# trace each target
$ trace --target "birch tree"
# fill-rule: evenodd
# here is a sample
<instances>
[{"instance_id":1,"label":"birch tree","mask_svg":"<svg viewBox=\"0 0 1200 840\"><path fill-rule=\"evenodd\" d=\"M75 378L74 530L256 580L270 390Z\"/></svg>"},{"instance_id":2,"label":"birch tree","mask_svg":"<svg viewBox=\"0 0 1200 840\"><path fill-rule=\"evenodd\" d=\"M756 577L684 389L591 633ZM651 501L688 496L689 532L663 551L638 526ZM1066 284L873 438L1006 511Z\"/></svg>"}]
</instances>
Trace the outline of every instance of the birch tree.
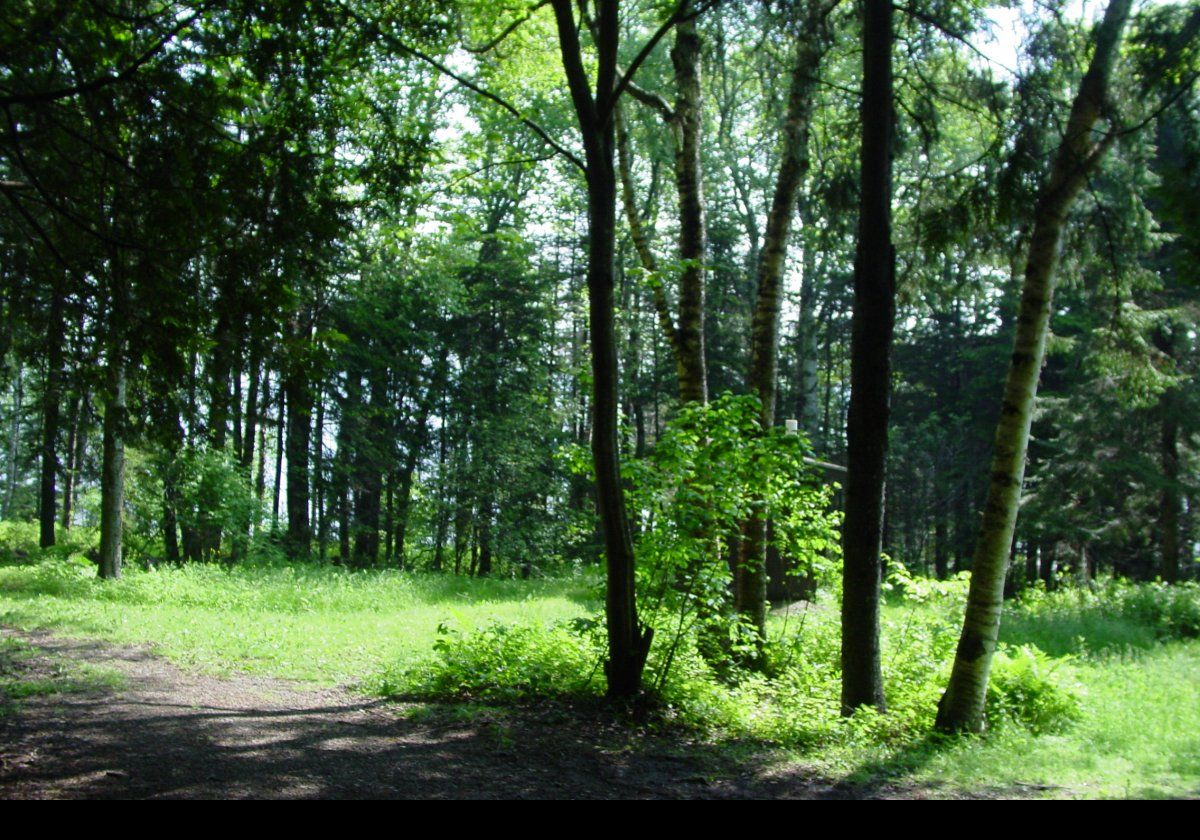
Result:
<instances>
[{"instance_id":1,"label":"birch tree","mask_svg":"<svg viewBox=\"0 0 1200 840\"><path fill-rule=\"evenodd\" d=\"M1073 103L1058 151L1039 196L1025 270L1014 342L995 439L988 492L974 555L974 563L963 628L948 686L939 704L936 728L943 732L980 731L984 725L984 707L988 680L999 631L1004 586L1024 475L1031 420L1048 332L1055 278L1067 216L1073 202L1119 133L1113 130L1096 139L1092 130L1106 110L1109 85L1132 0L1111 0L1096 31L1094 52Z\"/></svg>"}]
</instances>

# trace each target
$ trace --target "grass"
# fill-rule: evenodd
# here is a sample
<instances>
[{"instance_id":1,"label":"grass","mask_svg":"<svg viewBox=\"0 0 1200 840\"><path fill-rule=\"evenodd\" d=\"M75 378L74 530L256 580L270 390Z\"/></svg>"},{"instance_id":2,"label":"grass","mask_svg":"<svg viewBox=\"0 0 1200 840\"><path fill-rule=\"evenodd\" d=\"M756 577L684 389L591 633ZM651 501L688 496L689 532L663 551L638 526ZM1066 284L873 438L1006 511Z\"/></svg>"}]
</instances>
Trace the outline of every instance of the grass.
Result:
<instances>
[{"instance_id":1,"label":"grass","mask_svg":"<svg viewBox=\"0 0 1200 840\"><path fill-rule=\"evenodd\" d=\"M32 697L119 689L124 683L123 676L115 670L86 663L79 663L49 658L22 640L4 637L0 639L0 718L18 712L22 700Z\"/></svg>"},{"instance_id":2,"label":"grass","mask_svg":"<svg viewBox=\"0 0 1200 840\"><path fill-rule=\"evenodd\" d=\"M699 729L730 750L743 751L747 742L781 748L786 759L862 785L913 784L937 790L1056 797L1200 797L1200 639L1188 638L1199 599L1194 588L1112 587L1088 593L1036 594L1009 608L1002 637L1011 647L1007 667L1052 670L1029 686L1064 685L1081 699L1078 720L1034 734L1027 726L1002 721L984 738L937 743L926 736L956 638L962 602L961 587L938 585L892 597L883 615L883 663L891 708L887 716L864 712L847 723L837 712L838 611L830 604L772 623L781 677L720 684L682 651L663 694L662 721ZM586 682L600 648L595 629L581 636L567 628L586 625L599 609L598 580L588 575L534 581L480 580L392 571L351 572L333 567L196 565L150 571L131 568L121 582L96 581L93 566L66 548L44 553L17 547L0 525L0 623L122 643L149 643L178 664L211 672L244 671L323 684L351 684L381 694L410 694L423 684L426 696L506 703L541 698L568 683L595 693L598 681ZM8 698L94 684L105 676L71 673L21 678L10 667L0 685ZM669 634L663 630L651 658L664 656ZM11 662L26 654L12 645L0 651ZM1033 645L1062 659L1023 655Z\"/></svg>"},{"instance_id":3,"label":"grass","mask_svg":"<svg viewBox=\"0 0 1200 840\"><path fill-rule=\"evenodd\" d=\"M1192 641L1166 643L1150 651L1107 655L1073 662L1065 667L1066 677L1081 686L1084 693L1084 712L1078 723L1062 734L1037 736L1014 726L981 738L933 747L925 743L894 757L890 770L931 786L967 791L993 789L1001 793L1079 798L1168 798L1200 796L1200 643Z\"/></svg>"},{"instance_id":4,"label":"grass","mask_svg":"<svg viewBox=\"0 0 1200 840\"><path fill-rule=\"evenodd\" d=\"M413 659L430 650L441 626L468 632L496 621L550 623L575 618L592 610L595 588L590 577L530 581L478 580L392 571L352 572L330 567L296 566L274 567L196 565L147 571L131 567L120 582L97 581L93 565L75 557L46 559L36 555L0 563L0 623L24 629L45 628L67 636L97 637L118 643L152 643L158 652L179 664L209 672L243 671L328 685L354 683L394 662Z\"/></svg>"}]
</instances>

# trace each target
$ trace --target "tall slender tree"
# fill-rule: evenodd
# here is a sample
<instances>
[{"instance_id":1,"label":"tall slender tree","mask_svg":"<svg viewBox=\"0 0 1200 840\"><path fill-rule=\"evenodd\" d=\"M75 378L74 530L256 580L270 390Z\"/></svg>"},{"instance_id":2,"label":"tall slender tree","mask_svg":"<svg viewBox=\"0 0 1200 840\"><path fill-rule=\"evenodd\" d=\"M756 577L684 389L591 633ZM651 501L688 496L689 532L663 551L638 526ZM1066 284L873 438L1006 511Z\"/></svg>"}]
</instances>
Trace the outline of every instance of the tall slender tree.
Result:
<instances>
[{"instance_id":1,"label":"tall slender tree","mask_svg":"<svg viewBox=\"0 0 1200 840\"><path fill-rule=\"evenodd\" d=\"M1106 109L1109 85L1132 0L1111 0L1096 31L1092 58L1074 99L1059 148L1039 196L1026 264L1015 337L995 439L988 492L976 547L966 614L950 680L939 705L936 727L942 731L978 731L983 728L986 691L999 631L1004 588L1022 484L1034 403L1048 335L1055 276L1070 207L1118 134L1114 129L1096 140L1092 130Z\"/></svg>"},{"instance_id":2,"label":"tall slender tree","mask_svg":"<svg viewBox=\"0 0 1200 840\"><path fill-rule=\"evenodd\" d=\"M842 677L842 709L846 714L861 706L884 707L879 641L879 613L884 487L891 380L891 344L895 318L895 262L891 222L893 129L894 113L892 80L893 6L890 0L865 0L863 20L863 80L859 226L855 268L851 347L851 392L847 426L847 470L843 534Z\"/></svg>"}]
</instances>

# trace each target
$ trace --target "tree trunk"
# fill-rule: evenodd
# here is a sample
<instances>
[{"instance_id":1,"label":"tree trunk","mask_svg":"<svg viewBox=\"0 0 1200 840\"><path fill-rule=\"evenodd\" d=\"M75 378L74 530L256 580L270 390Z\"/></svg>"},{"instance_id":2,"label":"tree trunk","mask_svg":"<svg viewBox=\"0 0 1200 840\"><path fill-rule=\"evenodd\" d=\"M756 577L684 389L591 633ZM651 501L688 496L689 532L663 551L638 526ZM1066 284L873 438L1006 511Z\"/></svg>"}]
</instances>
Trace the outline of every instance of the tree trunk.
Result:
<instances>
[{"instance_id":1,"label":"tree trunk","mask_svg":"<svg viewBox=\"0 0 1200 840\"><path fill-rule=\"evenodd\" d=\"M809 168L809 135L817 74L828 44L828 33L824 22L825 10L815 1L810 4L806 18L810 26L810 36L798 41L791 77L788 104L783 130L783 147L764 239L757 269L757 292L751 327L751 347L746 381L748 390L759 398L763 432L774 425L778 373L779 325L783 293L783 279L792 221L795 214L798 193ZM766 565L766 513L758 499L755 512L742 528L739 559L735 576L735 606L740 615L755 629L759 660L765 635L768 575Z\"/></svg>"},{"instance_id":2,"label":"tree trunk","mask_svg":"<svg viewBox=\"0 0 1200 840\"><path fill-rule=\"evenodd\" d=\"M305 558L311 549L312 538L309 513L310 496L309 491L309 457L311 445L312 397L305 367L297 362L289 366L283 389L286 397L288 418L286 445L287 467L287 491L286 495L288 520L287 545L289 555L294 558ZM294 324L294 337L306 345L308 340L308 329Z\"/></svg>"},{"instance_id":3,"label":"tree trunk","mask_svg":"<svg viewBox=\"0 0 1200 840\"><path fill-rule=\"evenodd\" d=\"M1178 582L1180 561L1180 550L1179 527L1181 508L1179 485L1178 423L1172 412L1173 406L1167 401L1161 429L1161 454L1164 479L1162 494L1160 516L1161 542L1161 577L1164 582L1173 583Z\"/></svg>"},{"instance_id":4,"label":"tree trunk","mask_svg":"<svg viewBox=\"0 0 1200 840\"><path fill-rule=\"evenodd\" d=\"M432 382L419 409L414 436L399 476L399 490L395 523L395 553L402 565L406 562L406 539L411 509L412 488L415 474L428 439L428 424L433 402L434 385ZM441 366L444 370L445 357Z\"/></svg>"},{"instance_id":5,"label":"tree trunk","mask_svg":"<svg viewBox=\"0 0 1200 840\"><path fill-rule=\"evenodd\" d=\"M1160 454L1163 476L1159 513L1160 549L1161 558L1159 575L1164 582L1177 583L1179 576L1181 555L1180 546L1180 523L1182 511L1182 497L1179 479L1180 462L1178 445L1179 427L1177 416L1180 408L1173 390L1169 390L1160 397L1159 411L1161 416L1160 437ZM1176 355L1173 338L1169 326L1163 325L1154 336L1154 345L1169 358L1174 359Z\"/></svg>"},{"instance_id":6,"label":"tree trunk","mask_svg":"<svg viewBox=\"0 0 1200 840\"><path fill-rule=\"evenodd\" d=\"M275 456L273 482L272 515L272 530L277 532L279 523L283 470L283 463L285 436L285 426L287 419L286 397L282 381L279 385L275 448Z\"/></svg>"},{"instance_id":7,"label":"tree trunk","mask_svg":"<svg viewBox=\"0 0 1200 840\"><path fill-rule=\"evenodd\" d=\"M976 546L966 614L950 680L939 705L936 728L944 732L982 731L987 684L999 631L1005 575L1017 514L1033 409L1049 326L1054 280L1067 215L1072 202L1116 135L1110 134L1096 144L1090 137L1107 99L1108 83L1132 0L1111 0L1097 31L1095 51L1071 109L1063 139L1038 202L1027 261L1014 342L995 439L987 499Z\"/></svg>"},{"instance_id":8,"label":"tree trunk","mask_svg":"<svg viewBox=\"0 0 1200 840\"><path fill-rule=\"evenodd\" d=\"M316 430L313 439L313 472L314 520L316 528L318 559L323 562L326 557L326 545L328 526L327 503L327 494L328 488L326 478L324 439L326 424L326 395L323 390L318 392L317 403Z\"/></svg>"},{"instance_id":9,"label":"tree trunk","mask_svg":"<svg viewBox=\"0 0 1200 840\"><path fill-rule=\"evenodd\" d=\"M847 423L847 472L843 534L842 677L842 710L845 715L862 706L885 708L879 642L879 615L884 489L890 395L890 350L894 325L894 252L891 240L891 178L893 105L892 76L893 7L890 0L865 0L863 30L863 78L860 216L855 270L851 346L851 392Z\"/></svg>"},{"instance_id":10,"label":"tree trunk","mask_svg":"<svg viewBox=\"0 0 1200 840\"><path fill-rule=\"evenodd\" d=\"M63 347L65 336L64 301L56 283L53 293L46 347L47 355L47 370L43 399L42 424L41 468L39 502L39 544L43 549L55 545L55 530L57 501L56 480L59 467L57 452L63 372Z\"/></svg>"},{"instance_id":11,"label":"tree trunk","mask_svg":"<svg viewBox=\"0 0 1200 840\"><path fill-rule=\"evenodd\" d=\"M249 369L249 382L246 400L244 420L244 430L242 436L242 446L238 454L240 465L247 476L252 475L254 463L256 436L260 419L259 393L262 376L261 356L257 341L252 341ZM268 396L264 393L264 402Z\"/></svg>"},{"instance_id":12,"label":"tree trunk","mask_svg":"<svg viewBox=\"0 0 1200 840\"><path fill-rule=\"evenodd\" d=\"M671 127L674 144L674 165L678 199L679 230L678 251L680 262L678 323L672 318L660 276L651 278L653 300L660 327L674 355L681 402L707 402L707 373L704 342L705 286L707 240L701 154L703 143L702 44L693 18L676 24L671 58L675 73L676 102L673 109L659 96L643 93L640 97L654 108ZM629 140L619 109L614 114L624 208L634 245L644 269L655 276L658 269L636 207L631 168Z\"/></svg>"},{"instance_id":13,"label":"tree trunk","mask_svg":"<svg viewBox=\"0 0 1200 840\"><path fill-rule=\"evenodd\" d=\"M553 0L562 57L585 149L589 231L587 279L592 350L593 397L592 404L592 448L597 490L597 502L606 555L606 618L610 656L606 665L609 696L629 699L639 692L642 674L653 631L640 625L636 610L634 557L619 469L617 409L617 359L614 317L614 282L616 174L614 166L614 136L613 113L619 21L617 0L605 0L599 4L597 44L598 64L595 96L590 92L571 0Z\"/></svg>"},{"instance_id":14,"label":"tree trunk","mask_svg":"<svg viewBox=\"0 0 1200 840\"><path fill-rule=\"evenodd\" d=\"M259 519L256 521L255 534L262 525L261 519L264 509L266 482L265 476L266 464L266 429L268 424L267 411L271 401L270 384L270 371L265 365L262 374L262 381L261 414L258 418L258 437L255 473L254 478L254 490L256 502L256 515Z\"/></svg>"},{"instance_id":15,"label":"tree trunk","mask_svg":"<svg viewBox=\"0 0 1200 840\"><path fill-rule=\"evenodd\" d=\"M83 395L77 392L72 399L70 413L70 427L68 436L67 451L68 462L64 471L63 480L61 523L64 530L69 529L72 523L73 504L76 491L77 476L86 454L86 424L87 402Z\"/></svg>"},{"instance_id":16,"label":"tree trunk","mask_svg":"<svg viewBox=\"0 0 1200 840\"><path fill-rule=\"evenodd\" d=\"M372 373L368 401L365 407L365 422L357 422L354 427L355 496L354 553L355 563L363 566L372 565L378 561L380 543L379 531L383 483L383 448L381 436L385 426L381 418L385 412L387 396L386 387L381 376Z\"/></svg>"},{"instance_id":17,"label":"tree trunk","mask_svg":"<svg viewBox=\"0 0 1200 840\"><path fill-rule=\"evenodd\" d=\"M0 513L0 518L8 518L12 516L12 509L14 504L17 482L19 444L20 440L20 426L23 407L23 367L17 363L13 391L13 404L10 422L6 471L6 485L3 509Z\"/></svg>"},{"instance_id":18,"label":"tree trunk","mask_svg":"<svg viewBox=\"0 0 1200 840\"><path fill-rule=\"evenodd\" d=\"M477 563L473 560L474 574L480 577L489 577L493 569L493 548L492 533L495 510L494 502L489 494L480 505L476 527L476 541L478 548Z\"/></svg>"},{"instance_id":19,"label":"tree trunk","mask_svg":"<svg viewBox=\"0 0 1200 840\"><path fill-rule=\"evenodd\" d=\"M121 576L122 556L125 457L124 452L124 438L126 422L126 369L124 340L118 339L111 344L108 362L108 380L103 427L103 459L101 477L101 505L99 578L116 579Z\"/></svg>"},{"instance_id":20,"label":"tree trunk","mask_svg":"<svg viewBox=\"0 0 1200 840\"><path fill-rule=\"evenodd\" d=\"M703 403L707 401L706 363L704 342L705 266L707 243L701 156L704 118L701 83L701 44L694 19L681 22L675 26L675 43L671 51L677 94L673 120L676 138L675 165L680 221L679 256L683 266L679 283L679 315L677 329L681 401Z\"/></svg>"}]
</instances>

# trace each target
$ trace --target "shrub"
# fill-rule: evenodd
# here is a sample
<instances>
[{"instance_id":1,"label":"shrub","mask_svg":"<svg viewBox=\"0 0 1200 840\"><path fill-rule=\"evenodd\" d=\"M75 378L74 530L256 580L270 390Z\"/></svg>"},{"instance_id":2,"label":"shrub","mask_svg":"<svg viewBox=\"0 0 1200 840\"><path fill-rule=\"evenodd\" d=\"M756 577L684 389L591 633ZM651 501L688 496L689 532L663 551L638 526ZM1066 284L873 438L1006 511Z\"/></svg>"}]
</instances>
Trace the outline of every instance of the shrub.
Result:
<instances>
[{"instance_id":1,"label":"shrub","mask_svg":"<svg viewBox=\"0 0 1200 840\"><path fill-rule=\"evenodd\" d=\"M440 624L433 657L413 666L387 670L375 678L373 687L380 693L435 699L473 699L499 702L528 700L543 697L562 697L603 691L604 683L600 665L603 651L591 621L573 625L556 624L551 626L497 624L466 634Z\"/></svg>"},{"instance_id":2,"label":"shrub","mask_svg":"<svg viewBox=\"0 0 1200 840\"><path fill-rule=\"evenodd\" d=\"M1080 717L1082 709L1080 699L1076 693L1059 682L1053 675L1064 660L1054 659L1033 645L1010 647L1002 645L997 651L993 662L986 703L987 718L993 726L1007 722L1018 724L1036 734L1059 732Z\"/></svg>"},{"instance_id":3,"label":"shrub","mask_svg":"<svg viewBox=\"0 0 1200 840\"><path fill-rule=\"evenodd\" d=\"M1192 582L1173 585L1158 583L1118 587L1119 601L1123 613L1128 617L1152 627L1159 636L1165 638L1191 638L1200 637L1200 584Z\"/></svg>"},{"instance_id":4,"label":"shrub","mask_svg":"<svg viewBox=\"0 0 1200 840\"><path fill-rule=\"evenodd\" d=\"M706 405L684 405L658 441L651 457L628 465L630 507L638 523L639 590L648 612L662 616L657 644L673 650L681 646L680 634L696 634L703 640L705 653L713 660L734 652L749 638L731 618L729 548L737 543L742 525L753 512L773 522L773 539L782 556L790 559L793 574L825 579L835 577L838 567L840 514L831 508L832 487L822 484L816 472L803 461L809 450L805 438L774 428L762 431L757 398L727 394ZM670 669L674 660L668 654L659 667ZM663 683L661 672L650 679Z\"/></svg>"}]
</instances>

